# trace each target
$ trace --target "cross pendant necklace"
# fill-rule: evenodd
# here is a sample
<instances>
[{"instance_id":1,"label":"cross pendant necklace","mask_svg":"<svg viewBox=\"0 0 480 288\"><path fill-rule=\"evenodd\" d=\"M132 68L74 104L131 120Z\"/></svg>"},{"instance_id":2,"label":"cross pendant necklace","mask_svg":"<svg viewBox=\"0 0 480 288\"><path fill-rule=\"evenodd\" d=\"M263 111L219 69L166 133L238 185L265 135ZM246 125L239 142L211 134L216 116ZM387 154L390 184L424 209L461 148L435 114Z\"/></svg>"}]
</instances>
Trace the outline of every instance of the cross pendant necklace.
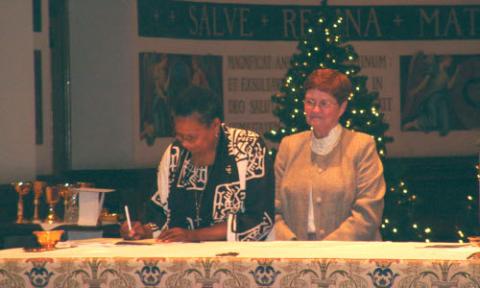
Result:
<instances>
[{"instance_id":1,"label":"cross pendant necklace","mask_svg":"<svg viewBox=\"0 0 480 288\"><path fill-rule=\"evenodd\" d=\"M196 228L198 228L200 223L202 219L199 217L198 212L194 221L196 225Z\"/></svg>"}]
</instances>

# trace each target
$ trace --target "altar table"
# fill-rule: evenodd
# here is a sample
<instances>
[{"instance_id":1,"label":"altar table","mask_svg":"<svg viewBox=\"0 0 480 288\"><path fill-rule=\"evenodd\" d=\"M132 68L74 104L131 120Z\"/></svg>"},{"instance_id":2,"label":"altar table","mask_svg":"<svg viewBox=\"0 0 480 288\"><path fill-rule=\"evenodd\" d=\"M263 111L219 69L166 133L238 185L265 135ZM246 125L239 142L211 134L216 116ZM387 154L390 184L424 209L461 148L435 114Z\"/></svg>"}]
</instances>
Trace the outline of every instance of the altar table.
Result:
<instances>
[{"instance_id":1,"label":"altar table","mask_svg":"<svg viewBox=\"0 0 480 288\"><path fill-rule=\"evenodd\" d=\"M441 288L460 287L480 287L480 260L471 259L474 254L480 252L480 248L468 244L440 243L348 242L326 241L311 242L295 241L251 242L157 243L144 243L120 245L115 244L121 239L110 239L102 238L61 243L61 248L43 252L25 252L22 248L0 250L0 287L189 287L375 287L437 287Z\"/></svg>"}]
</instances>

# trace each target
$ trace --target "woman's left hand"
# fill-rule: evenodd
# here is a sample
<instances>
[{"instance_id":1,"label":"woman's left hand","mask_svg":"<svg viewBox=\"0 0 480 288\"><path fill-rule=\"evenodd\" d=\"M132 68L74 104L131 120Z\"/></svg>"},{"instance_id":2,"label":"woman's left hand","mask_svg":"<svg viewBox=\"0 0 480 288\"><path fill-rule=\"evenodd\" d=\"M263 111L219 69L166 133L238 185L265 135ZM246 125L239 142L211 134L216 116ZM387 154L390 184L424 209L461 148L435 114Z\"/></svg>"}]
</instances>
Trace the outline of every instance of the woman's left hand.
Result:
<instances>
[{"instance_id":1,"label":"woman's left hand","mask_svg":"<svg viewBox=\"0 0 480 288\"><path fill-rule=\"evenodd\" d=\"M193 232L194 231L181 228L176 227L160 232L162 233L158 236L157 240L161 242L194 242L195 240L193 236Z\"/></svg>"}]
</instances>

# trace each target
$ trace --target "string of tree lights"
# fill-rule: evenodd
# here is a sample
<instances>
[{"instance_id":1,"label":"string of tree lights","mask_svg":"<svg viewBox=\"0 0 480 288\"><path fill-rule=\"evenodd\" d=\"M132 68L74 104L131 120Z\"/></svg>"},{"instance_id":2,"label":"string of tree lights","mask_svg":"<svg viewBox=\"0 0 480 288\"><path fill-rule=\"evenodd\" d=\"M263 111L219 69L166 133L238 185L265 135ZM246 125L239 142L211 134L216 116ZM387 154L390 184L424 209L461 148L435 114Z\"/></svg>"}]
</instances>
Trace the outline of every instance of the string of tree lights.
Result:
<instances>
[{"instance_id":1,"label":"string of tree lights","mask_svg":"<svg viewBox=\"0 0 480 288\"><path fill-rule=\"evenodd\" d=\"M475 191L468 192L462 197L459 207L460 205L463 215L463 221L459 221L455 223L455 232L459 242L466 242L467 236L477 235L479 234L478 223L479 223L478 206L479 204L478 193L480 193L480 162L477 162L470 176L472 177L476 177L478 181L478 190L477 194Z\"/></svg>"},{"instance_id":2,"label":"string of tree lights","mask_svg":"<svg viewBox=\"0 0 480 288\"><path fill-rule=\"evenodd\" d=\"M384 120L384 116L380 109L377 92L369 92L366 86L367 77L359 74L361 68L355 64L358 57L353 46L346 43L342 37L343 18L337 15L335 10L328 7L325 0L320 11L310 22L309 27L305 27L306 34L298 43L298 52L292 56L290 68L278 93L271 97L275 107L273 113L280 121L280 128L266 132L265 137L270 140L278 143L285 136L309 129L305 117L303 109L303 103L305 91L303 84L307 76L317 68L329 68L338 70L346 74L352 82L353 90L348 99L347 109L340 121L343 126L354 131L362 131L375 137L378 152L384 164L387 189L383 222L381 228L384 240L397 241L430 241L434 232L431 227L420 223L415 218L415 208L418 196L410 192L406 184L399 176L397 167L390 167L385 164L386 144L394 140L384 134L388 129L388 125ZM269 152L274 154L275 150Z\"/></svg>"}]
</instances>

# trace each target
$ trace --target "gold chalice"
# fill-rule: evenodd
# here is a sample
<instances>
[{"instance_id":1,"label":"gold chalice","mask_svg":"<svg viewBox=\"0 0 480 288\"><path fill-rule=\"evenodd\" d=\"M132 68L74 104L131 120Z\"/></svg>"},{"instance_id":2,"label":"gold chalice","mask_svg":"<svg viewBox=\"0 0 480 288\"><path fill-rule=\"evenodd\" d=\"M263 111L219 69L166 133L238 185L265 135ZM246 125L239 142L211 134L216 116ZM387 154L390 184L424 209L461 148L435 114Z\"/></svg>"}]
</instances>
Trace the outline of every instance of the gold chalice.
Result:
<instances>
[{"instance_id":1,"label":"gold chalice","mask_svg":"<svg viewBox=\"0 0 480 288\"><path fill-rule=\"evenodd\" d=\"M36 223L40 222L39 213L39 206L40 202L39 200L41 196L44 192L47 183L43 181L34 181L33 185L34 197L34 209L33 222L37 222Z\"/></svg>"},{"instance_id":2,"label":"gold chalice","mask_svg":"<svg viewBox=\"0 0 480 288\"><path fill-rule=\"evenodd\" d=\"M75 186L69 183L65 183L63 184L58 184L57 186L59 190L60 196L64 198L67 196L68 197L71 192L71 188L72 188ZM64 205L67 201L67 199L64 199Z\"/></svg>"},{"instance_id":3,"label":"gold chalice","mask_svg":"<svg viewBox=\"0 0 480 288\"><path fill-rule=\"evenodd\" d=\"M69 223L73 223L71 215L73 197L76 192L73 191L74 185L69 183L63 183L65 184L61 184L57 185L60 195L64 200L63 205L64 203L64 216L63 218L64 222Z\"/></svg>"},{"instance_id":4,"label":"gold chalice","mask_svg":"<svg viewBox=\"0 0 480 288\"><path fill-rule=\"evenodd\" d=\"M23 196L27 195L30 192L32 184L29 182L24 182L21 181L17 182L13 182L11 183L15 190L18 195L17 214L17 218L16 223L20 224L25 222L24 221L24 209Z\"/></svg>"},{"instance_id":5,"label":"gold chalice","mask_svg":"<svg viewBox=\"0 0 480 288\"><path fill-rule=\"evenodd\" d=\"M55 205L59 202L60 198L60 193L58 186L47 186L46 189L45 193L46 197L46 201L49 206L47 217L45 221L45 222L50 224L59 222L59 219L55 212Z\"/></svg>"}]
</instances>

